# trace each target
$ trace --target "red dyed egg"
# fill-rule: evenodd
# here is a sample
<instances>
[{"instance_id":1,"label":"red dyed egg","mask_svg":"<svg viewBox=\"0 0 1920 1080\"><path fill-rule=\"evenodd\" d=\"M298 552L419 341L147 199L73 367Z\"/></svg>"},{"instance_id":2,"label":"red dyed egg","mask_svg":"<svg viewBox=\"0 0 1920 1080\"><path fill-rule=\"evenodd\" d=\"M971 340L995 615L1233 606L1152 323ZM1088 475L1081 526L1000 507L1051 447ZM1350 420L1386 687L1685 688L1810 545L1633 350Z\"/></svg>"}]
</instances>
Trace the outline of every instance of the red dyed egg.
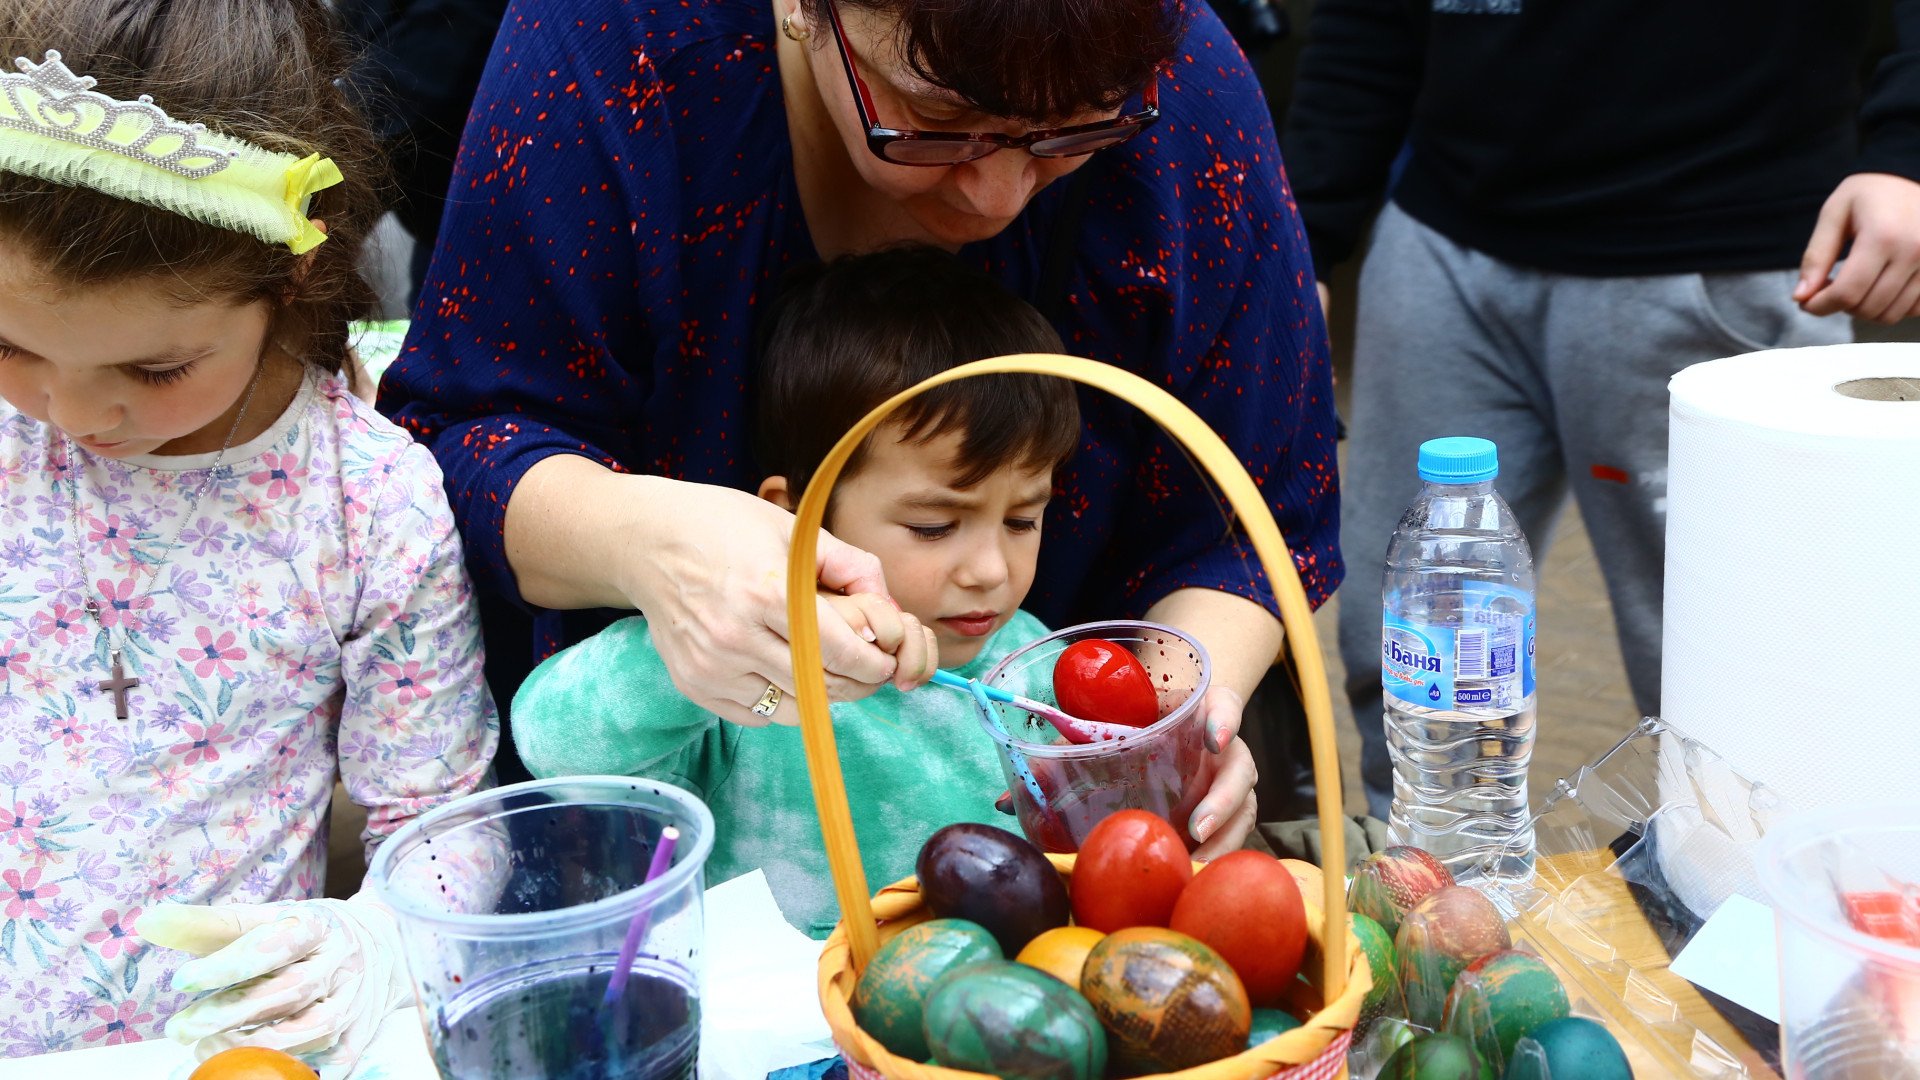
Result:
<instances>
[{"instance_id":1,"label":"red dyed egg","mask_svg":"<svg viewBox=\"0 0 1920 1080\"><path fill-rule=\"evenodd\" d=\"M1074 922L1106 933L1134 926L1166 926L1194 873L1187 848L1171 824L1144 810L1128 809L1115 812L1094 826L1081 845L1073 873L1071 896Z\"/></svg>"},{"instance_id":2,"label":"red dyed egg","mask_svg":"<svg viewBox=\"0 0 1920 1080\"><path fill-rule=\"evenodd\" d=\"M1148 727L1159 718L1158 700L1147 672L1136 657L1124 647L1103 639L1089 638L1072 643L1057 657L1053 671L1055 700L1061 709L1077 718L1132 727Z\"/></svg>"},{"instance_id":3,"label":"red dyed egg","mask_svg":"<svg viewBox=\"0 0 1920 1080\"><path fill-rule=\"evenodd\" d=\"M1240 978L1253 1005L1267 1008L1280 1004L1300 969L1308 938L1304 904L1292 874L1278 860L1260 851L1234 851L1204 866L1182 892L1171 916L1170 927L1210 946L1228 962Z\"/></svg>"}]
</instances>

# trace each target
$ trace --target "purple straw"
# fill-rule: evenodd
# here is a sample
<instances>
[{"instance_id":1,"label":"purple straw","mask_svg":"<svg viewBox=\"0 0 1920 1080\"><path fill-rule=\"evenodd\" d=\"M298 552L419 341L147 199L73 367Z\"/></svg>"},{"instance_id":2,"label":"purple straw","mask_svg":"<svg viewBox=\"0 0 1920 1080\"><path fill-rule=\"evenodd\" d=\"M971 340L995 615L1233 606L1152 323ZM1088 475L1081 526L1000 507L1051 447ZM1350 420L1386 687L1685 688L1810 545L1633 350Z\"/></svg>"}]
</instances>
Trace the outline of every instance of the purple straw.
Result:
<instances>
[{"instance_id":1,"label":"purple straw","mask_svg":"<svg viewBox=\"0 0 1920 1080\"><path fill-rule=\"evenodd\" d=\"M617 1003L623 994L641 941L649 924L652 908L650 904L641 908L630 921L618 959L603 999L603 1005L610 1006ZM680 834L673 826L663 828L656 843L643 884L653 882L668 868Z\"/></svg>"}]
</instances>

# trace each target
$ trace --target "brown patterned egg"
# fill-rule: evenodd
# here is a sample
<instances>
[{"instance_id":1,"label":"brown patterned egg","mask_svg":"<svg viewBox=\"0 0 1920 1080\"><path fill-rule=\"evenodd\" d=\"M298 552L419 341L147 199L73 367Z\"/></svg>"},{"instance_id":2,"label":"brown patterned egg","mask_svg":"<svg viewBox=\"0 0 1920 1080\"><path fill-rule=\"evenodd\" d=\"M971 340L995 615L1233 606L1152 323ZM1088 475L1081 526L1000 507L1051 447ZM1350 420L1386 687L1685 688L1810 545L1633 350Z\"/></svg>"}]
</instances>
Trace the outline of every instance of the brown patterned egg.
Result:
<instances>
[{"instance_id":1,"label":"brown patterned egg","mask_svg":"<svg viewBox=\"0 0 1920 1080\"><path fill-rule=\"evenodd\" d=\"M1090 951L1080 987L1109 1033L1111 1061L1122 1075L1179 1071L1238 1053L1246 1047L1252 1020L1251 1006L1238 976L1214 950L1188 936L1161 927L1134 927L1110 934Z\"/></svg>"},{"instance_id":2,"label":"brown patterned egg","mask_svg":"<svg viewBox=\"0 0 1920 1080\"><path fill-rule=\"evenodd\" d=\"M1441 1026L1446 998L1460 972L1479 957L1511 948L1511 939L1496 907L1482 894L1467 886L1446 886L1429 895L1406 914L1394 941L1408 1016L1413 1023L1434 1030Z\"/></svg>"}]
</instances>

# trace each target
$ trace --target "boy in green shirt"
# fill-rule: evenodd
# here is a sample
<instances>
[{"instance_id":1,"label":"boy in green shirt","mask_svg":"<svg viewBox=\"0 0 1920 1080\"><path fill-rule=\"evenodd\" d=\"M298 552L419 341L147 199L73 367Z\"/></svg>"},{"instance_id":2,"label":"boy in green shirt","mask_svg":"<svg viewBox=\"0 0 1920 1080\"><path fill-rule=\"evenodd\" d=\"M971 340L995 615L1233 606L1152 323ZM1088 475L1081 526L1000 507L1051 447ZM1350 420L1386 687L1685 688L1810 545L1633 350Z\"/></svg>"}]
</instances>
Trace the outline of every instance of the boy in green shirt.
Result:
<instances>
[{"instance_id":1,"label":"boy in green shirt","mask_svg":"<svg viewBox=\"0 0 1920 1080\"><path fill-rule=\"evenodd\" d=\"M1053 472L1076 448L1080 427L1073 385L1061 379L1001 375L960 381L916 398L879 429L852 459L836 486L825 525L836 537L879 556L892 597L828 597L856 627L889 619L933 635L941 665L973 678L1047 630L1019 607L1032 583ZM717 838L706 869L711 884L761 867L790 922L819 938L839 919L797 726L743 727L701 710L676 691L643 618L634 616L546 660L514 697L511 716L521 755L535 775L642 774L700 794L714 812ZM992 279L931 248L906 247L836 260L790 286L770 313L755 394L758 458L769 473L758 494L789 510L832 445L875 405L928 377L967 361L1005 354L1062 351L1060 339L1043 317ZM903 693L889 686L860 701L832 705L839 752L868 879L877 887L909 875L921 844L938 827L961 820L1015 827L993 804L1006 786L994 748L967 696L934 686Z\"/></svg>"}]
</instances>

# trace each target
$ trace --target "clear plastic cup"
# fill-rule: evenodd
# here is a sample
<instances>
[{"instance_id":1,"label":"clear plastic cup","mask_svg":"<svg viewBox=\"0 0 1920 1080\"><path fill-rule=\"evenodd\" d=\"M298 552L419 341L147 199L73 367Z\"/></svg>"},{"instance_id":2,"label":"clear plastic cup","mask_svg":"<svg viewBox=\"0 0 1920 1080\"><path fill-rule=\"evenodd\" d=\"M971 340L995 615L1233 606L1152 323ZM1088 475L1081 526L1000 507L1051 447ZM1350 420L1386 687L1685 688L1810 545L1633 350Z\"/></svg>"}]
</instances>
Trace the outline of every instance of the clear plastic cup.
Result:
<instances>
[{"instance_id":1,"label":"clear plastic cup","mask_svg":"<svg viewBox=\"0 0 1920 1080\"><path fill-rule=\"evenodd\" d=\"M1781 987L1783 1072L1788 1080L1913 1080L1920 1077L1920 806L1894 809L1826 811L1789 819L1770 831L1762 842L1759 872L1776 912Z\"/></svg>"},{"instance_id":2,"label":"clear plastic cup","mask_svg":"<svg viewBox=\"0 0 1920 1080\"><path fill-rule=\"evenodd\" d=\"M607 1080L614 1077L663 1080L693 1076L699 1047L703 866L713 843L713 816L697 798L671 785L623 777L574 777L515 785L468 796L410 822L375 853L368 881L397 916L430 1047L443 1080ZM648 915L624 991L610 1004L606 995L622 946L637 913ZM652 883L643 882L663 828L672 825L681 833L670 866Z\"/></svg>"},{"instance_id":3,"label":"clear plastic cup","mask_svg":"<svg viewBox=\"0 0 1920 1080\"><path fill-rule=\"evenodd\" d=\"M1103 639L1129 649L1147 670L1156 691L1160 718L1150 726L1116 740L1082 744L1069 744L1047 723L1009 705L995 705L993 716L981 716L982 724L994 739L1018 819L1027 837L1046 852L1073 853L1097 822L1120 809L1143 809L1171 822L1192 849L1199 845L1188 835L1188 818L1212 783L1219 759L1207 749L1199 705L1210 683L1211 666L1205 649L1193 638L1168 626L1136 621L1112 621L1067 627L1021 647L994 666L981 681L1057 707L1051 671L1060 653L1078 640Z\"/></svg>"}]
</instances>

